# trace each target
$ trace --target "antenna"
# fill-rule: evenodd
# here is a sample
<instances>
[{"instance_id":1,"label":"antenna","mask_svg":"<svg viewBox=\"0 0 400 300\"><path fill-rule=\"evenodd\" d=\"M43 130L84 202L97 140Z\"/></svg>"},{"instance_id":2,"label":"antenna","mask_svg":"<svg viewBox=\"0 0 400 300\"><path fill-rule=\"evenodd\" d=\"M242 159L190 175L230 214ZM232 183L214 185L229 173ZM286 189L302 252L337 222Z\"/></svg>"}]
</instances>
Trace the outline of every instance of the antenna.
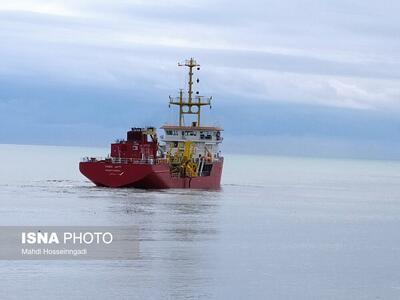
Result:
<instances>
[{"instance_id":1,"label":"antenna","mask_svg":"<svg viewBox=\"0 0 400 300\"><path fill-rule=\"evenodd\" d=\"M211 107L211 97L199 96L197 91L195 96L193 98L193 68L197 66L197 70L200 70L199 65L194 58L191 58L182 63L178 63L178 66L184 66L189 68L189 77L188 84L187 99L184 98L182 89L180 89L179 96L174 98L170 96L169 98L170 100L169 105L175 105L179 106L179 126L183 126L184 116L186 114L192 114L197 115L197 126L200 126L201 107L206 105ZM199 82L199 78L195 81Z\"/></svg>"}]
</instances>

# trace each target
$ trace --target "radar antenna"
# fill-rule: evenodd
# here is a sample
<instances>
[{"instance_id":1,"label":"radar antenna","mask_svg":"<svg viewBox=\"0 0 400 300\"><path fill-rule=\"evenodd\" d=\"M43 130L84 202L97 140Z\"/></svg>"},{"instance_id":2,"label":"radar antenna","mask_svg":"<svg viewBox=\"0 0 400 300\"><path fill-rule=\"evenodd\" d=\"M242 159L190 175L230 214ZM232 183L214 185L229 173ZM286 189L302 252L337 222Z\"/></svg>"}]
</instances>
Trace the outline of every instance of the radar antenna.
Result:
<instances>
[{"instance_id":1,"label":"radar antenna","mask_svg":"<svg viewBox=\"0 0 400 300\"><path fill-rule=\"evenodd\" d=\"M179 106L179 126L183 126L184 115L187 114L197 115L197 121L196 125L200 127L201 107L204 106L211 106L212 97L206 97L197 95L198 91L193 98L193 68L197 67L198 71L200 66L193 57L182 63L178 63L178 66L184 66L189 68L189 77L188 84L187 99L183 95L183 91L184 90L180 89L179 96L174 98L170 96L170 105L175 105ZM195 81L199 82L199 78Z\"/></svg>"}]
</instances>

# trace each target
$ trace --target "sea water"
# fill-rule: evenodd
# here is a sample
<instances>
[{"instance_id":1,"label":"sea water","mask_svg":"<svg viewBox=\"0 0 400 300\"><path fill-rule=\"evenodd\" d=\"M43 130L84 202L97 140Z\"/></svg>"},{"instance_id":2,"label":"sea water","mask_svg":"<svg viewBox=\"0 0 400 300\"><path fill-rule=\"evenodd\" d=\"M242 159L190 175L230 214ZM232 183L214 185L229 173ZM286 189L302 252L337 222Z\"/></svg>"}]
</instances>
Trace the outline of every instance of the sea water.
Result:
<instances>
[{"instance_id":1,"label":"sea water","mask_svg":"<svg viewBox=\"0 0 400 300\"><path fill-rule=\"evenodd\" d=\"M221 191L112 189L95 187L79 173L78 164L81 156L105 155L108 149L92 148L0 145L1 168L0 175L0 225L135 225L139 230L139 254L137 259L129 261L0 261L0 299L279 299L400 299L400 162L390 161L346 160L260 156L226 155Z\"/></svg>"}]
</instances>

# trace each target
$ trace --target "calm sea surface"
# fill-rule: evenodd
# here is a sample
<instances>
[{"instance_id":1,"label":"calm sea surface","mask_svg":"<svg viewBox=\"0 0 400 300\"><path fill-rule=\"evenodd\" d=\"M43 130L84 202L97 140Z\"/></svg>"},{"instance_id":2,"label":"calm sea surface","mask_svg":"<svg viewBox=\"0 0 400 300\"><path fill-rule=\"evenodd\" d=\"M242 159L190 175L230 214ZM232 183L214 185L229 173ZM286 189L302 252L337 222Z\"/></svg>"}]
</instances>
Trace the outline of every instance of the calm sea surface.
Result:
<instances>
[{"instance_id":1,"label":"calm sea surface","mask_svg":"<svg viewBox=\"0 0 400 300\"><path fill-rule=\"evenodd\" d=\"M154 191L96 188L78 173L79 158L88 155L105 155L108 149L35 146L0 145L1 168L0 175L0 225L135 225L139 228L140 248L139 258L133 261L0 261L0 299L285 299L400 299L400 163L389 161L332 160L262 156L226 155L221 191L160 190Z\"/></svg>"}]
</instances>

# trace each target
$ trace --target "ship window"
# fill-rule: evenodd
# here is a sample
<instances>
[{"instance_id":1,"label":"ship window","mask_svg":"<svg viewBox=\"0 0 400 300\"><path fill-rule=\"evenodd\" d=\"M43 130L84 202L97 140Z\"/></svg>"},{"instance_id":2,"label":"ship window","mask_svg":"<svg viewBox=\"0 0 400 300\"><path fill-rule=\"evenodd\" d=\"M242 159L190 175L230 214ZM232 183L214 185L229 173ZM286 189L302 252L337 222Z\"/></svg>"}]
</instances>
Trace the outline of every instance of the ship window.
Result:
<instances>
[{"instance_id":1,"label":"ship window","mask_svg":"<svg viewBox=\"0 0 400 300\"><path fill-rule=\"evenodd\" d=\"M178 135L178 131L176 130L166 130L166 135L176 135L174 136Z\"/></svg>"},{"instance_id":2,"label":"ship window","mask_svg":"<svg viewBox=\"0 0 400 300\"><path fill-rule=\"evenodd\" d=\"M196 136L196 132L194 131L185 131L184 134L186 136Z\"/></svg>"}]
</instances>

